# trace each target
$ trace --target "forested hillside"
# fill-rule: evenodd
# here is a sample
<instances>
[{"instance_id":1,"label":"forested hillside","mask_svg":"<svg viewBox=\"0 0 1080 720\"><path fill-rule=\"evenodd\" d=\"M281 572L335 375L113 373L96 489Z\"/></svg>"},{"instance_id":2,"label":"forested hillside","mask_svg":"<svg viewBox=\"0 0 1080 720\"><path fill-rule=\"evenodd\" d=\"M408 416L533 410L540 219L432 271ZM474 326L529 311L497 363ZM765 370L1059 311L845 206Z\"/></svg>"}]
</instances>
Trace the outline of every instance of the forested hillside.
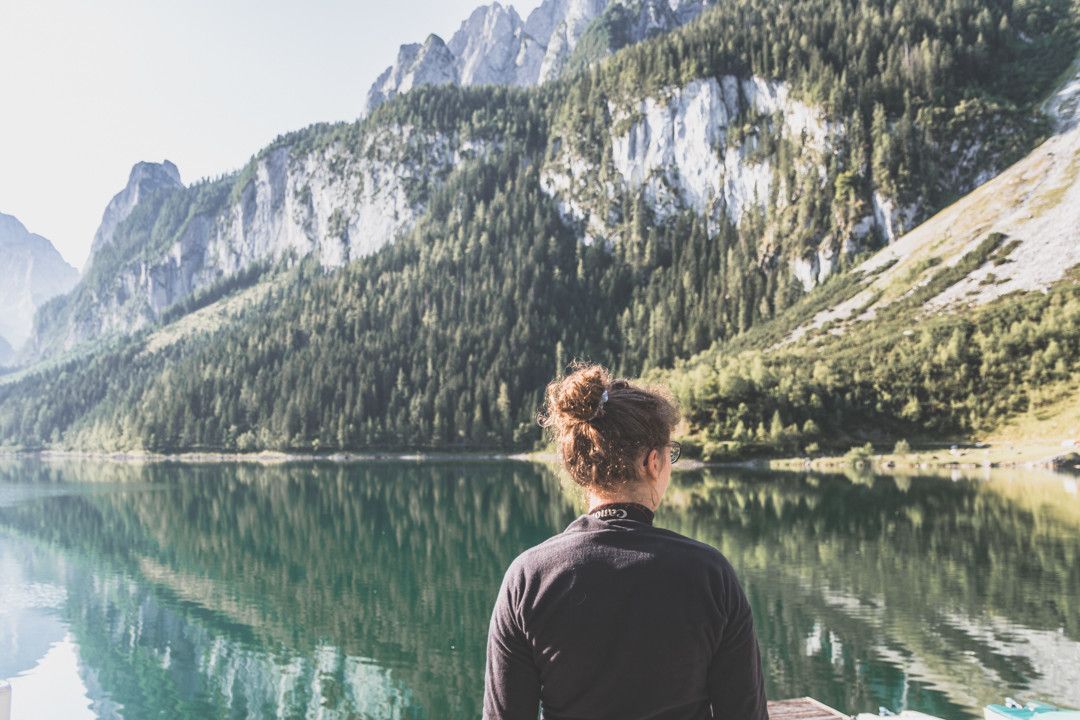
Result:
<instances>
[{"instance_id":1,"label":"forested hillside","mask_svg":"<svg viewBox=\"0 0 1080 720\"><path fill-rule=\"evenodd\" d=\"M1075 268L1049 292L1008 297L972 311L920 317L919 304L948 286L951 268L942 268L934 281L854 331L837 337L827 331L806 342L776 348L769 324L737 342L702 354L652 378L670 384L686 409L697 447L711 460L780 452L789 454L844 450L867 441L888 447L899 441L946 441L988 434L1010 416L1072 397L1080 386L1080 268ZM969 269L996 260L1001 236L995 236L971 254Z\"/></svg>"},{"instance_id":2,"label":"forested hillside","mask_svg":"<svg viewBox=\"0 0 1080 720\"><path fill-rule=\"evenodd\" d=\"M834 273L1027 153L1051 128L1036 109L1076 53L1076 8L1061 0L1034 3L739 0L719 5L682 30L626 49L570 78L529 91L492 88L418 88L389 102L358 124L315 127L281 139L237 175L173 191L138 209L117 229L127 254L94 267L83 302L110 295L113 275L131 256L152 259L188 235L194 222L256 211L258 177L267 158L318 169L320 181L350 183L350 158L373 158L378 128L401 128L468 151L423 184L414 168L403 183L418 215L393 241L358 259L333 248L356 246L357 219L345 213L306 216L322 232L307 259L286 252L258 257L180 295L139 332L27 370L0 386L0 444L125 449L339 449L375 447L530 447L540 435L534 421L541 388L572 357L590 357L633 376L716 346L680 384L699 438L804 444L826 435L855 439L852 427L870 424L884 433L968 432L1009 411L992 390L1009 381L1035 384L1060 377L1055 363L1022 372L1014 361L1055 338L1064 363L1076 361L1075 280L1046 295L1019 298L919 329L917 353L872 343L904 326L901 305L865 336L866 346L819 350L832 375L816 378L804 355L772 353L758 340L813 313L853 280ZM640 176L627 172L621 137L638 137L670 98L710 83L721 89L712 107L723 148L707 146ZM686 164L711 153L725 156L725 187L761 172L766 196L748 196L735 217L727 197L696 195ZM985 369L965 354L937 357L941 338L969 353L982 339L997 344L1019 321L1021 342ZM191 311L232 301L211 325L175 330ZM724 382L755 372L744 413ZM912 382L889 385L886 399L872 373L891 372L889 363ZM396 156L422 164L423 147L412 144ZM76 316L83 310L69 302L51 310ZM812 254L816 271L797 274ZM993 387L978 385L984 369Z\"/></svg>"}]
</instances>

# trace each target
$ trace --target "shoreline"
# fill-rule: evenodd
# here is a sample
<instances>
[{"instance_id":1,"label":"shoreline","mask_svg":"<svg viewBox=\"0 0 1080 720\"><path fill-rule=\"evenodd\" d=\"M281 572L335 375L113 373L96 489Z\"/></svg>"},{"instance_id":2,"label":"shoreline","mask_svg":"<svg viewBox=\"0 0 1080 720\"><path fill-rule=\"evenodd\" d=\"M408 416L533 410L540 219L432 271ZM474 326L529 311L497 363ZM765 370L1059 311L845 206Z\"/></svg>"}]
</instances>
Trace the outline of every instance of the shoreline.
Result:
<instances>
[{"instance_id":1,"label":"shoreline","mask_svg":"<svg viewBox=\"0 0 1080 720\"><path fill-rule=\"evenodd\" d=\"M472 461L497 461L523 459L517 455L506 453L473 451L469 452L395 452L391 451L373 452L338 452L325 454L266 451L247 453L211 452L160 453L135 451L0 450L0 459L9 458L34 457L43 460L88 460L130 463L167 463L190 464L239 463L271 465L299 462L310 462L351 463L393 461L446 461L451 460Z\"/></svg>"},{"instance_id":2,"label":"shoreline","mask_svg":"<svg viewBox=\"0 0 1080 720\"><path fill-rule=\"evenodd\" d=\"M794 457L762 459L765 468L777 470L808 470L835 471L866 466L877 472L907 472L933 470L1045 469L1066 473L1080 471L1080 442L1046 440L1017 442L1003 441L933 448L914 448L907 452L874 452L862 457L847 455L834 455L815 457Z\"/></svg>"},{"instance_id":3,"label":"shoreline","mask_svg":"<svg viewBox=\"0 0 1080 720\"><path fill-rule=\"evenodd\" d=\"M1000 442L932 449L914 449L907 453L876 452L857 459L847 455L762 457L713 462L684 458L673 469L677 472L714 468L757 470L840 472L854 468L884 473L953 470L975 470L1021 468L1074 472L1080 471L1080 442ZM136 451L25 450L0 449L0 460L7 458L35 457L42 460L85 460L130 463L162 463L195 464L233 463L273 465L301 462L355 463L399 461L432 462L486 462L513 461L558 465L556 453L548 451L512 452L484 451L384 451L320 453L271 451L249 452L197 452L163 453Z\"/></svg>"}]
</instances>

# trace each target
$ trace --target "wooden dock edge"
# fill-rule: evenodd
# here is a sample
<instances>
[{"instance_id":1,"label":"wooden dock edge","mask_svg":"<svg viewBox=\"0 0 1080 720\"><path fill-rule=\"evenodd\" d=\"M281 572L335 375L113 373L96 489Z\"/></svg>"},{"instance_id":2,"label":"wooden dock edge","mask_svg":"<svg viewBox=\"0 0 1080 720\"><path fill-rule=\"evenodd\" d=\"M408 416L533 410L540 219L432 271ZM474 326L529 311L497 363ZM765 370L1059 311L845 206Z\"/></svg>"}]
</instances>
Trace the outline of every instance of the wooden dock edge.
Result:
<instances>
[{"instance_id":1,"label":"wooden dock edge","mask_svg":"<svg viewBox=\"0 0 1080 720\"><path fill-rule=\"evenodd\" d=\"M772 701L768 701L768 714L770 720L849 720L850 716L830 707L811 697L798 698Z\"/></svg>"}]
</instances>

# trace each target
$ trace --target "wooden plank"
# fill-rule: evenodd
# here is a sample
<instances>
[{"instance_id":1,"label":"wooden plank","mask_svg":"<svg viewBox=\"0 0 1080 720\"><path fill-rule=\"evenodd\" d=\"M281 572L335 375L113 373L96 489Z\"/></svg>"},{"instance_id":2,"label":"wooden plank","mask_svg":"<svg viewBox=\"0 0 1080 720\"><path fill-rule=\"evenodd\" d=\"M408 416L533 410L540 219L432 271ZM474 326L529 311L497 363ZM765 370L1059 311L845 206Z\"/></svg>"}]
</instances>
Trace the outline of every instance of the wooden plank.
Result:
<instances>
[{"instance_id":1,"label":"wooden plank","mask_svg":"<svg viewBox=\"0 0 1080 720\"><path fill-rule=\"evenodd\" d=\"M848 720L850 716L844 714L810 697L772 701L768 702L768 712L770 720Z\"/></svg>"}]
</instances>

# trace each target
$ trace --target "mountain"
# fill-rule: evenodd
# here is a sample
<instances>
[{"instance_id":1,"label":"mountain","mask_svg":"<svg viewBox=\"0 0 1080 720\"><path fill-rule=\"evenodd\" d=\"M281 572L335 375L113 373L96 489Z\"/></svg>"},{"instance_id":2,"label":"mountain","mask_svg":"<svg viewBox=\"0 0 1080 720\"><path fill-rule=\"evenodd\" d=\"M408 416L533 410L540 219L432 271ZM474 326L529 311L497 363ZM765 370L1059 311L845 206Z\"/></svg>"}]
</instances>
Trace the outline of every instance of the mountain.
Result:
<instances>
[{"instance_id":1,"label":"mountain","mask_svg":"<svg viewBox=\"0 0 1080 720\"><path fill-rule=\"evenodd\" d=\"M49 361L0 384L0 443L114 448L313 449L375 447L523 447L536 440L534 415L544 383L573 356L594 357L628 376L661 369L714 348L713 367L723 367L729 353L766 352L819 312L855 294L861 274L848 271L881 246L903 246L904 233L1024 157L1054 130L1049 117L1069 104L1042 106L1078 49L1076 19L1066 2L1041 6L847 3L831 0L792 3L733 0L664 35L625 47L581 72L536 87L419 85L351 124L318 125L280 137L233 176L149 193L115 231L73 292L39 310L33 347ZM930 289L965 278L976 258L1009 265L1008 239L973 240L976 253L952 268L930 254ZM704 392L686 400L696 429L711 441L736 433L722 398ZM962 433L973 427L965 385L943 383L935 402L948 409L935 431ZM1067 304L1054 283L999 302L1062 320L1038 299ZM769 432L776 409L766 392L754 401L765 417L746 415L742 433ZM799 418L850 429L855 406L829 406L832 415ZM887 431L909 434L931 422L921 416ZM1052 354L1069 363L1073 345L1059 341ZM871 373L860 366L844 377L861 384ZM991 323L978 310L949 317ZM777 420L781 432L796 421L785 408ZM1039 325L1025 351L1050 337ZM880 323L880 332L896 334L896 319ZM861 399L864 383L838 396ZM986 417L1005 417L1007 408L994 406Z\"/></svg>"},{"instance_id":2,"label":"mountain","mask_svg":"<svg viewBox=\"0 0 1080 720\"><path fill-rule=\"evenodd\" d=\"M814 4L740 3L717 6L680 29L630 46L571 81L528 89L423 84L353 124L318 125L280 137L235 174L185 187L164 166L131 214L106 212L99 246L79 287L40 312L31 347L38 358L53 355L95 338L144 328L222 283L234 285L240 274L311 255L330 268L370 255L409 232L426 213L429 199L462 164L491 161L510 147L520 147L539 165L541 188L582 241L617 245L631 232L643 237L646 224L669 227L683 216L702 218L708 236L733 223L742 238L735 257L709 260L732 291L726 311L700 323L688 346L652 351L654 362L670 362L677 352L697 350L706 337L742 331L837 272L856 253L889 241L945 203L983 182L1028 150L1047 128L1034 109L1038 96L1067 65L1071 24L1042 25L1019 10L921 9L911 17L897 11L885 23L873 3L839 19L831 0ZM587 2L546 3L529 17L539 29L567 27L568 18L589 16ZM121 211L144 184L132 181L113 203ZM770 53L760 54L761 41L745 26L769 30ZM838 22L851 36L851 48L838 48L835 40ZM416 57L444 52L439 40L431 37ZM640 9L653 6L618 3L602 11ZM683 3L675 20L693 16L695 6ZM499 6L490 6L475 19L498 17ZM799 28L820 26L815 43ZM910 50L911 32L919 35L918 53Z\"/></svg>"},{"instance_id":3,"label":"mountain","mask_svg":"<svg viewBox=\"0 0 1080 720\"><path fill-rule=\"evenodd\" d=\"M449 97L439 114L425 110L422 116L410 116L415 107L389 108L370 122L315 126L280 138L253 158L242 171L216 180L205 180L186 187L174 182L175 172L143 162L134 167L128 186L111 202L97 236L109 240L99 243L77 288L47 305L39 314L32 345L39 357L55 354L102 336L136 330L155 322L170 308L243 274L289 258L315 257L324 266L339 266L381 248L410 227L433 190L459 165L485 156L514 138L503 129L511 126L523 136L531 131L518 116L529 111L529 102L520 92L498 91L491 95ZM142 200L128 211L126 199L138 194ZM462 116L470 119L463 127L457 124Z\"/></svg>"},{"instance_id":4,"label":"mountain","mask_svg":"<svg viewBox=\"0 0 1080 720\"><path fill-rule=\"evenodd\" d=\"M1045 426L1050 413L1075 418L1080 368L1080 61L1069 78L1045 105L1055 120L1056 133L1019 162L791 308L783 316L653 376L676 389L696 428L707 459L728 458L762 450L800 452L808 445L841 448L866 440L882 443L910 437L935 440L990 435L1018 414L1037 414ZM1060 423L1071 441L1079 428Z\"/></svg>"},{"instance_id":5,"label":"mountain","mask_svg":"<svg viewBox=\"0 0 1080 720\"><path fill-rule=\"evenodd\" d=\"M112 198L105 211L102 220L92 242L90 260L106 246L112 243L117 229L121 222L128 218L141 200L159 191L183 187L177 167L166 159L163 163L141 162L136 164L130 172L128 181L124 189Z\"/></svg>"},{"instance_id":6,"label":"mountain","mask_svg":"<svg viewBox=\"0 0 1080 720\"><path fill-rule=\"evenodd\" d=\"M78 279L78 271L65 262L53 245L42 236L30 233L20 221L13 216L0 213L0 269L4 276L0 289L0 336L8 345L8 351L21 346L30 336L35 309L46 301L71 289ZM0 364L6 362L0 356Z\"/></svg>"},{"instance_id":7,"label":"mountain","mask_svg":"<svg viewBox=\"0 0 1080 720\"><path fill-rule=\"evenodd\" d=\"M443 40L432 33L423 44L410 44L401 46L396 63L384 71L377 79L368 94L364 111L369 111L398 94L407 92L413 88L425 85L440 85L457 83L458 77L454 67L456 59Z\"/></svg>"},{"instance_id":8,"label":"mountain","mask_svg":"<svg viewBox=\"0 0 1080 720\"><path fill-rule=\"evenodd\" d=\"M378 77L367 93L364 109L365 114L392 98L421 85L454 84L464 86L491 84L524 87L556 79L568 68L577 70L623 47L674 29L697 17L713 0L546 0L523 20L512 6L494 3L476 8L446 44L437 35L430 35L424 43L402 45L395 62Z\"/></svg>"}]
</instances>

